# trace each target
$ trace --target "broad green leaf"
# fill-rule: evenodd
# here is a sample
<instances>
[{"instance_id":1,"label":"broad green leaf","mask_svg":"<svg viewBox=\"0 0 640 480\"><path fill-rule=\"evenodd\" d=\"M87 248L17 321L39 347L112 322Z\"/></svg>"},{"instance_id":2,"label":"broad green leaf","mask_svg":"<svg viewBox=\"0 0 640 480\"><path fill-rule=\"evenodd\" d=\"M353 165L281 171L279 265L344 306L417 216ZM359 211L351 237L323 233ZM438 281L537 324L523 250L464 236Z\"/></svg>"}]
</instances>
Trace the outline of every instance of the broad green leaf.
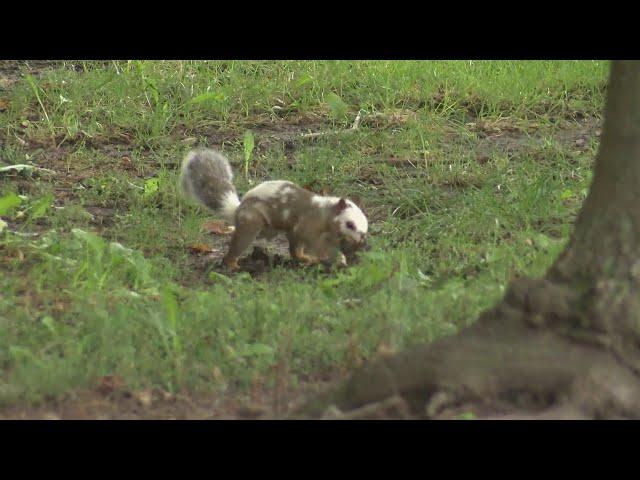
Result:
<instances>
[{"instance_id":1,"label":"broad green leaf","mask_svg":"<svg viewBox=\"0 0 640 480\"><path fill-rule=\"evenodd\" d=\"M28 359L33 358L33 353L28 348L14 345L9 345L9 353L12 358L16 360Z\"/></svg>"},{"instance_id":2,"label":"broad green leaf","mask_svg":"<svg viewBox=\"0 0 640 480\"><path fill-rule=\"evenodd\" d=\"M247 345L239 351L239 355L244 357L253 356L273 355L274 351L273 347L265 344L256 343L256 344Z\"/></svg>"},{"instance_id":3,"label":"broad green leaf","mask_svg":"<svg viewBox=\"0 0 640 480\"><path fill-rule=\"evenodd\" d=\"M347 105L341 98L341 97L334 93L329 93L326 97L326 101L330 108L331 112L331 116L336 120L342 120L347 114L348 109Z\"/></svg>"},{"instance_id":4,"label":"broad green leaf","mask_svg":"<svg viewBox=\"0 0 640 480\"><path fill-rule=\"evenodd\" d=\"M551 245L553 243L551 239L547 236L543 234L539 233L534 235L534 240L537 246L543 249L548 249Z\"/></svg>"},{"instance_id":5,"label":"broad green leaf","mask_svg":"<svg viewBox=\"0 0 640 480\"><path fill-rule=\"evenodd\" d=\"M477 418L473 412L464 412L460 414L459 414L457 418L460 420L473 420Z\"/></svg>"},{"instance_id":6,"label":"broad green leaf","mask_svg":"<svg viewBox=\"0 0 640 480\"><path fill-rule=\"evenodd\" d=\"M253 133L249 130L247 130L244 135L244 153L245 161L248 162L251 157L254 147L254 137Z\"/></svg>"},{"instance_id":7,"label":"broad green leaf","mask_svg":"<svg viewBox=\"0 0 640 480\"><path fill-rule=\"evenodd\" d=\"M101 253L105 245L105 241L97 235L77 228L73 228L72 233L75 237L83 241L89 245L96 253Z\"/></svg>"},{"instance_id":8,"label":"broad green leaf","mask_svg":"<svg viewBox=\"0 0 640 480\"><path fill-rule=\"evenodd\" d=\"M164 288L161 295L163 303L165 307L168 321L174 333L176 332L178 321L178 303L175 294L168 288Z\"/></svg>"},{"instance_id":9,"label":"broad green leaf","mask_svg":"<svg viewBox=\"0 0 640 480\"><path fill-rule=\"evenodd\" d=\"M47 315L42 318L41 321L46 328L52 333L56 333L55 321L52 317Z\"/></svg>"},{"instance_id":10,"label":"broad green leaf","mask_svg":"<svg viewBox=\"0 0 640 480\"><path fill-rule=\"evenodd\" d=\"M150 178L145 181L143 194L144 196L148 196L158 191L159 187L159 179L157 178Z\"/></svg>"},{"instance_id":11,"label":"broad green leaf","mask_svg":"<svg viewBox=\"0 0 640 480\"><path fill-rule=\"evenodd\" d=\"M310 75L305 73L298 79L296 83L295 82L296 87L300 87L312 81L313 79Z\"/></svg>"},{"instance_id":12,"label":"broad green leaf","mask_svg":"<svg viewBox=\"0 0 640 480\"><path fill-rule=\"evenodd\" d=\"M566 189L561 193L560 198L560 200L565 200L570 198L573 197L574 193L571 189Z\"/></svg>"},{"instance_id":13,"label":"broad green leaf","mask_svg":"<svg viewBox=\"0 0 640 480\"><path fill-rule=\"evenodd\" d=\"M54 199L53 195L49 194L36 201L33 206L31 212L30 219L33 220L40 218L44 215L50 206Z\"/></svg>"},{"instance_id":14,"label":"broad green leaf","mask_svg":"<svg viewBox=\"0 0 640 480\"><path fill-rule=\"evenodd\" d=\"M200 103L204 102L209 101L219 102L225 99L224 95L220 92L206 92L192 98L189 102L193 104L196 103Z\"/></svg>"},{"instance_id":15,"label":"broad green leaf","mask_svg":"<svg viewBox=\"0 0 640 480\"><path fill-rule=\"evenodd\" d=\"M20 205L22 201L19 196L12 192L5 196L0 199L0 215L5 215L14 208Z\"/></svg>"},{"instance_id":16,"label":"broad green leaf","mask_svg":"<svg viewBox=\"0 0 640 480\"><path fill-rule=\"evenodd\" d=\"M231 279L227 276L213 271L209 273L209 279L213 280L225 285L229 285L233 283Z\"/></svg>"}]
</instances>

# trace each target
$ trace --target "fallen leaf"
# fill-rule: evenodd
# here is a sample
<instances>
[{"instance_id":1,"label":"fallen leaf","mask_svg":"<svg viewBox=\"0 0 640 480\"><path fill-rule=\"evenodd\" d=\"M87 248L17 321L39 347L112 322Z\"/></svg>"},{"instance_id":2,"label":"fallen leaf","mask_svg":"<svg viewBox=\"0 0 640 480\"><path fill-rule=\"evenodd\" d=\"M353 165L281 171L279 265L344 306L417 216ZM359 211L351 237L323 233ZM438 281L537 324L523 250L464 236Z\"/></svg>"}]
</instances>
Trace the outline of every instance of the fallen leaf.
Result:
<instances>
[{"instance_id":1,"label":"fallen leaf","mask_svg":"<svg viewBox=\"0 0 640 480\"><path fill-rule=\"evenodd\" d=\"M10 101L8 99L4 98L0 98L0 112L8 109L10 105Z\"/></svg>"},{"instance_id":2,"label":"fallen leaf","mask_svg":"<svg viewBox=\"0 0 640 480\"><path fill-rule=\"evenodd\" d=\"M212 375L215 380L219 382L223 382L224 381L224 377L220 369L216 366L212 368Z\"/></svg>"},{"instance_id":3,"label":"fallen leaf","mask_svg":"<svg viewBox=\"0 0 640 480\"><path fill-rule=\"evenodd\" d=\"M165 390L161 389L160 389L156 391L163 401L175 401L177 397L173 394Z\"/></svg>"},{"instance_id":4,"label":"fallen leaf","mask_svg":"<svg viewBox=\"0 0 640 480\"><path fill-rule=\"evenodd\" d=\"M57 414L53 412L47 412L42 415L41 420L52 421L56 421L61 420L61 417Z\"/></svg>"},{"instance_id":5,"label":"fallen leaf","mask_svg":"<svg viewBox=\"0 0 640 480\"><path fill-rule=\"evenodd\" d=\"M124 380L120 376L116 375L108 375L99 378L97 388L98 392L104 395L108 395L114 392L114 391L122 389L125 385Z\"/></svg>"},{"instance_id":6,"label":"fallen leaf","mask_svg":"<svg viewBox=\"0 0 640 480\"><path fill-rule=\"evenodd\" d=\"M249 404L241 405L237 407L236 413L239 417L246 418L257 418L267 413L268 411L266 407L255 403L253 404Z\"/></svg>"},{"instance_id":7,"label":"fallen leaf","mask_svg":"<svg viewBox=\"0 0 640 480\"><path fill-rule=\"evenodd\" d=\"M396 353L395 349L384 343L382 343L378 346L377 351L378 355L383 357L387 357L391 356Z\"/></svg>"},{"instance_id":8,"label":"fallen leaf","mask_svg":"<svg viewBox=\"0 0 640 480\"><path fill-rule=\"evenodd\" d=\"M141 406L145 407L149 407L152 403L153 399L153 395L151 389L142 390L133 392L133 397L139 402Z\"/></svg>"},{"instance_id":9,"label":"fallen leaf","mask_svg":"<svg viewBox=\"0 0 640 480\"><path fill-rule=\"evenodd\" d=\"M212 221L208 221L202 224L202 228L207 232L212 234L221 235L226 235L232 233L234 230L234 228L226 224L223 221L213 220Z\"/></svg>"},{"instance_id":10,"label":"fallen leaf","mask_svg":"<svg viewBox=\"0 0 640 480\"><path fill-rule=\"evenodd\" d=\"M205 244L195 244L188 247L191 253L198 254L210 253L214 250L209 246Z\"/></svg>"}]
</instances>

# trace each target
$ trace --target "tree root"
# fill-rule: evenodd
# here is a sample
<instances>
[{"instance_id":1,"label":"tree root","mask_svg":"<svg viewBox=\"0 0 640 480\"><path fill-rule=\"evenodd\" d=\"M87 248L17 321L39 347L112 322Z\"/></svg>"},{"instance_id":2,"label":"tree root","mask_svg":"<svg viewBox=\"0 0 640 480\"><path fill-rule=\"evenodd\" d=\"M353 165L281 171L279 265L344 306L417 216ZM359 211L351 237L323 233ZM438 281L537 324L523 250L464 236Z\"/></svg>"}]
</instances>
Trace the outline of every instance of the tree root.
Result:
<instances>
[{"instance_id":1,"label":"tree root","mask_svg":"<svg viewBox=\"0 0 640 480\"><path fill-rule=\"evenodd\" d=\"M477 322L460 333L391 357L382 358L358 370L346 382L306 403L296 410L293 417L332 418L370 418L374 413L389 412L389 406L406 405L406 411L401 408L386 416L393 418L455 418L455 412L472 412L476 418L640 418L640 378L607 348L607 337L589 332L569 335L531 323L529 316L537 314L531 307L523 311L515 306L517 302L505 301L496 308L485 313ZM568 310L562 302L545 302L554 307L552 314L545 312L545 317L557 322Z\"/></svg>"}]
</instances>

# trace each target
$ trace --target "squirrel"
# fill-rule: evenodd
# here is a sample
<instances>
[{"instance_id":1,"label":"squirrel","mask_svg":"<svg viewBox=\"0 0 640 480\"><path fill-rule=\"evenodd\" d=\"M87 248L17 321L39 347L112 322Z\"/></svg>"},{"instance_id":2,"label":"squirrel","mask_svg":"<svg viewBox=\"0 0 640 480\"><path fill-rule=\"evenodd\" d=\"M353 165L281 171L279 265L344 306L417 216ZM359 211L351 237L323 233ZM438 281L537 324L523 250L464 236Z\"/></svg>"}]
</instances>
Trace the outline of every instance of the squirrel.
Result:
<instances>
[{"instance_id":1,"label":"squirrel","mask_svg":"<svg viewBox=\"0 0 640 480\"><path fill-rule=\"evenodd\" d=\"M338 262L346 266L346 255L351 256L358 250L366 247L368 220L360 208L350 200L340 197L318 195L286 180L265 181L247 192L240 200L233 182L233 172L228 160L218 151L207 149L197 149L188 153L181 164L180 185L184 195L214 212L235 226L228 250L222 261L229 269L239 269L238 259L256 238L271 239L280 232L285 233L289 243L289 251L292 258L311 264Z\"/></svg>"}]
</instances>

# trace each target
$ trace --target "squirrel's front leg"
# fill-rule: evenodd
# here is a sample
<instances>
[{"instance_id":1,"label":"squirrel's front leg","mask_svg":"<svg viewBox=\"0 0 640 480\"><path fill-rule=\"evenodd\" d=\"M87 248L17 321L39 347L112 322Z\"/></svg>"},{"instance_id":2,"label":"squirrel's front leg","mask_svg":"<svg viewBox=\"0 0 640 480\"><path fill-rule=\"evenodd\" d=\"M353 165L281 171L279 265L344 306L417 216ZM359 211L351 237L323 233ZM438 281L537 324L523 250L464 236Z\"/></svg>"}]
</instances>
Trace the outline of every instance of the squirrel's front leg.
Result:
<instances>
[{"instance_id":1,"label":"squirrel's front leg","mask_svg":"<svg viewBox=\"0 0 640 480\"><path fill-rule=\"evenodd\" d=\"M341 253L336 242L334 242L331 236L327 234L323 234L309 241L311 251L316 255L316 262L329 266L335 264L337 260L339 260Z\"/></svg>"},{"instance_id":2,"label":"squirrel's front leg","mask_svg":"<svg viewBox=\"0 0 640 480\"><path fill-rule=\"evenodd\" d=\"M309 264L317 264L320 260L319 258L309 254L306 252L304 246L300 244L298 244L294 251L293 257L296 259Z\"/></svg>"}]
</instances>

